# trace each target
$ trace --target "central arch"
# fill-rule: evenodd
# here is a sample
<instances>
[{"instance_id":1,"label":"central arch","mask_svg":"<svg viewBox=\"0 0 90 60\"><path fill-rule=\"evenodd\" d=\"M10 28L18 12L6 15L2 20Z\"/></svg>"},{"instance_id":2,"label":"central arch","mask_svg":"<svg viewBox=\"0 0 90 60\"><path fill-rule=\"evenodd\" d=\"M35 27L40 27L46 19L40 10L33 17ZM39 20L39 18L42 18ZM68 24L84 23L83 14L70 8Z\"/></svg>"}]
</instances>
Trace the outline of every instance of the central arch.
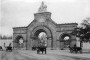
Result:
<instances>
[{"instance_id":1,"label":"central arch","mask_svg":"<svg viewBox=\"0 0 90 60\"><path fill-rule=\"evenodd\" d=\"M36 40L37 41L38 41L37 38L38 40L38 35L42 32L43 32L47 35L48 47L53 48L53 39L52 41L53 37L51 29L46 26L43 26L42 25L34 27L33 31L32 29L31 37L34 37L34 44Z\"/></svg>"},{"instance_id":2,"label":"central arch","mask_svg":"<svg viewBox=\"0 0 90 60\"><path fill-rule=\"evenodd\" d=\"M42 32L46 33L46 31L42 29L37 30L34 34L35 37L39 37L37 36Z\"/></svg>"}]
</instances>

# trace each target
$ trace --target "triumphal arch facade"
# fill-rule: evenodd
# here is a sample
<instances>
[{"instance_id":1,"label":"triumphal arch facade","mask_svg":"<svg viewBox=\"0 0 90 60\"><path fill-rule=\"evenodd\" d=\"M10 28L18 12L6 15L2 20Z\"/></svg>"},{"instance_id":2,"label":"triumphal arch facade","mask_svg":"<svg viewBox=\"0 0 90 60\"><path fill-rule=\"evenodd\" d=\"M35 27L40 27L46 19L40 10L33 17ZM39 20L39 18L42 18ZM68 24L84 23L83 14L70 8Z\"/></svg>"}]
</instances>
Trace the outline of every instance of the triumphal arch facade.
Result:
<instances>
[{"instance_id":1,"label":"triumphal arch facade","mask_svg":"<svg viewBox=\"0 0 90 60\"><path fill-rule=\"evenodd\" d=\"M28 26L24 27L14 27L13 30L13 44L14 48L17 48L19 44L19 41L18 41L21 37L23 40L23 47L25 47L27 49L31 49L33 45L35 45L36 44L37 46L38 36L41 32L45 32L47 36L47 47L53 49L61 49L65 47L65 44L64 37L68 36L69 37L68 41L73 41L75 38L76 37L70 34L75 27L77 27L77 23L72 23L58 24L54 22L51 18L51 12L49 12L47 11L47 7L42 1L42 3L38 11L39 12L34 14L34 19Z\"/></svg>"}]
</instances>

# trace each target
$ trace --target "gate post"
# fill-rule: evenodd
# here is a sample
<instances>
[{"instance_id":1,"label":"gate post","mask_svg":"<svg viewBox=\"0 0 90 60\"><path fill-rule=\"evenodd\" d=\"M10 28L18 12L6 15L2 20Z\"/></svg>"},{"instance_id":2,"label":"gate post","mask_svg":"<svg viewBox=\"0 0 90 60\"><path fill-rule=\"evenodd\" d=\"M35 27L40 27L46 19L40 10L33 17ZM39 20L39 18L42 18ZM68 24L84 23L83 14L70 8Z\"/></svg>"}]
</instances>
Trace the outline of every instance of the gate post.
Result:
<instances>
[{"instance_id":1,"label":"gate post","mask_svg":"<svg viewBox=\"0 0 90 60\"><path fill-rule=\"evenodd\" d=\"M60 43L60 49L63 50L64 50L64 40L61 40Z\"/></svg>"}]
</instances>

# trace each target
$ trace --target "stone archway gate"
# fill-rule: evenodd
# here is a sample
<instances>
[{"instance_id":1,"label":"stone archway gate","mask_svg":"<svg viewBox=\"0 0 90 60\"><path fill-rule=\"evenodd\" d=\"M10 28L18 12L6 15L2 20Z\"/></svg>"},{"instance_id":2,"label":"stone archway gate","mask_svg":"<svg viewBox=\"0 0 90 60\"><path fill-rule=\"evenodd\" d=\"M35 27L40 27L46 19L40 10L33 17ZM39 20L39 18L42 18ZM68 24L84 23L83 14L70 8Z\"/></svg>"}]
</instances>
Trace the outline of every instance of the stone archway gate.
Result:
<instances>
[{"instance_id":1,"label":"stone archway gate","mask_svg":"<svg viewBox=\"0 0 90 60\"><path fill-rule=\"evenodd\" d=\"M69 34L73 31L71 30L75 30L73 29L77 27L77 23L73 23L59 24L55 23L51 18L51 12L44 11L40 12L39 10L39 12L34 14L34 19L28 26L24 27L14 27L13 30L13 41L17 40L16 39L16 36L22 35L22 36L24 39L24 47L26 47L26 49L31 49L32 45L32 38L30 37L33 37L37 35L39 35L37 34L41 32L39 31L44 31L47 35L48 36L48 40L52 41L47 43L50 43L48 44L52 46L48 46L52 49L55 49L60 48L60 37L62 33L68 33ZM14 44L13 42L14 46L15 48L16 46L15 42ZM75 39L75 36L73 36L73 39ZM43 9L42 10L44 9L42 8L44 5L41 7L39 7Z\"/></svg>"}]
</instances>

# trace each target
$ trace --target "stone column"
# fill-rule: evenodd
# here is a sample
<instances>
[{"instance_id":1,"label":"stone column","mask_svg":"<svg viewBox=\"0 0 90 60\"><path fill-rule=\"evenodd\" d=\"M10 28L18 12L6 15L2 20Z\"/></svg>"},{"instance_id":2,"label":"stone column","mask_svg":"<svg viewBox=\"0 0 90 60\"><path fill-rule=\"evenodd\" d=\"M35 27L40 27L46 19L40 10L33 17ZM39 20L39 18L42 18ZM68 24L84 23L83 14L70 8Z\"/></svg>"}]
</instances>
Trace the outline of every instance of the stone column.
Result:
<instances>
[{"instance_id":1,"label":"stone column","mask_svg":"<svg viewBox=\"0 0 90 60\"><path fill-rule=\"evenodd\" d=\"M51 39L48 39L47 42L47 48L51 48Z\"/></svg>"},{"instance_id":2,"label":"stone column","mask_svg":"<svg viewBox=\"0 0 90 60\"><path fill-rule=\"evenodd\" d=\"M64 41L62 40L60 40L60 49L63 50L64 48Z\"/></svg>"}]
</instances>

